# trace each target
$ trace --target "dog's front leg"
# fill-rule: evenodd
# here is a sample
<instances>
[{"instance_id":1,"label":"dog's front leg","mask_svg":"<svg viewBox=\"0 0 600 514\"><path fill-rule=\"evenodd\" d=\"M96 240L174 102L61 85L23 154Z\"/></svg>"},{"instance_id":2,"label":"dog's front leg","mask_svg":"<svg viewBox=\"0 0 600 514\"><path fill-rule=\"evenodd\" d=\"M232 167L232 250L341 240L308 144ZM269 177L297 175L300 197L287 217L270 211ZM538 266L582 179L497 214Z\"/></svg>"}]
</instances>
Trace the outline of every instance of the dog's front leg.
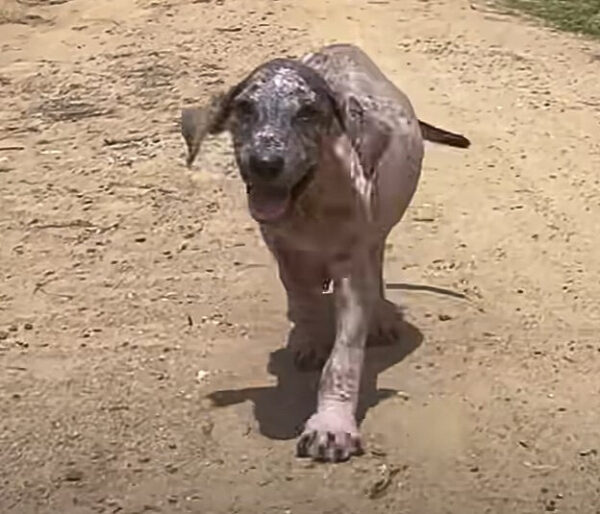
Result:
<instances>
[{"instance_id":1,"label":"dog's front leg","mask_svg":"<svg viewBox=\"0 0 600 514\"><path fill-rule=\"evenodd\" d=\"M334 336L333 310L330 295L323 295L323 285L328 278L325 262L318 253L301 251L291 248L287 242L266 235L265 240L277 260L280 278L286 290L288 306L288 318L294 325L289 335L288 346L293 353L296 366L302 370L320 370L326 361L333 344Z\"/></svg>"},{"instance_id":2,"label":"dog's front leg","mask_svg":"<svg viewBox=\"0 0 600 514\"><path fill-rule=\"evenodd\" d=\"M352 262L346 264L335 272L334 290L336 321L336 336L334 346L323 370L320 382L317 411L307 422L297 448L299 456L309 456L319 460L334 461L342 461L362 452L360 437L355 416L358 402L360 381L363 365L366 341L374 302L377 297L377 286L368 252L355 257Z\"/></svg>"}]
</instances>

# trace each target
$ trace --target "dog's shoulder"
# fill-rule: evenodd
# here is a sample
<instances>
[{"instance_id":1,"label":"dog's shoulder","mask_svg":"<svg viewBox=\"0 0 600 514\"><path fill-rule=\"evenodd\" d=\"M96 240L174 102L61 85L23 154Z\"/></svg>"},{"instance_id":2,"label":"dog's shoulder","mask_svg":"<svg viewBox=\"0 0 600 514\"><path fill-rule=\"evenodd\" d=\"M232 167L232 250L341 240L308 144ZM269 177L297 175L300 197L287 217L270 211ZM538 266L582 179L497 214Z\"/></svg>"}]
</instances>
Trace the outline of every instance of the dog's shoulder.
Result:
<instances>
[{"instance_id":1,"label":"dog's shoulder","mask_svg":"<svg viewBox=\"0 0 600 514\"><path fill-rule=\"evenodd\" d=\"M359 104L363 111L389 125L392 130L401 128L406 120L412 121L417 118L412 105L406 94L391 81L365 51L356 45L341 43L326 46L315 52L309 53L301 58L301 62L314 70L323 77L340 102L344 105L350 98L354 104Z\"/></svg>"}]
</instances>

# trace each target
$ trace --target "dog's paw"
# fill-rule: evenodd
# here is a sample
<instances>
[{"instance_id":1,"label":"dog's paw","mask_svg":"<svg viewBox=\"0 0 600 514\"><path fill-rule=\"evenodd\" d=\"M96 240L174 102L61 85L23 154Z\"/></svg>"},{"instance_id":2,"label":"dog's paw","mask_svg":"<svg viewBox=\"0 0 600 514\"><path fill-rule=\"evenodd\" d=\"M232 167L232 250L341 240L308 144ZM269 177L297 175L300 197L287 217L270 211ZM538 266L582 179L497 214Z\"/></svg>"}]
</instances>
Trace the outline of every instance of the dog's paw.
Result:
<instances>
[{"instance_id":1,"label":"dog's paw","mask_svg":"<svg viewBox=\"0 0 600 514\"><path fill-rule=\"evenodd\" d=\"M399 307L393 303L383 299L378 303L373 316L367 342L367 346L384 346L393 344L399 341L401 336L401 332L403 321L402 313Z\"/></svg>"},{"instance_id":2,"label":"dog's paw","mask_svg":"<svg viewBox=\"0 0 600 514\"><path fill-rule=\"evenodd\" d=\"M310 327L306 325L296 325L290 333L288 347L293 354L295 366L301 371L316 371L322 369L329 356L331 349L333 336L324 328L314 326Z\"/></svg>"},{"instance_id":3,"label":"dog's paw","mask_svg":"<svg viewBox=\"0 0 600 514\"><path fill-rule=\"evenodd\" d=\"M319 348L304 347L293 351L294 359L294 364L299 371L317 371L322 369L328 357L328 354L321 352Z\"/></svg>"},{"instance_id":4,"label":"dog's paw","mask_svg":"<svg viewBox=\"0 0 600 514\"><path fill-rule=\"evenodd\" d=\"M354 417L347 406L336 408L325 409L314 414L307 422L304 430L297 444L297 457L309 457L319 461L330 462L340 462L345 461L352 457L363 453L360 435Z\"/></svg>"}]
</instances>

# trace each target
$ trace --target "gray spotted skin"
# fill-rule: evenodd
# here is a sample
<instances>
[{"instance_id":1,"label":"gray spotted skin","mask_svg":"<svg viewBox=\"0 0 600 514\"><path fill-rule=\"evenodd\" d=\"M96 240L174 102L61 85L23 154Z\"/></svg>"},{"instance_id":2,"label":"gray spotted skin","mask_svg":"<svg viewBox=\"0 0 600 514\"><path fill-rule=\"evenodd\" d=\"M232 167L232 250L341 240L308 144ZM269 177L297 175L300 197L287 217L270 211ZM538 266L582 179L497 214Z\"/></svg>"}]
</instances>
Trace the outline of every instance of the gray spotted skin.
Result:
<instances>
[{"instance_id":1,"label":"gray spotted skin","mask_svg":"<svg viewBox=\"0 0 600 514\"><path fill-rule=\"evenodd\" d=\"M399 319L393 305L385 299L382 273L385 243L390 230L400 221L417 188L424 151L423 136L454 146L465 146L466 138L420 122L408 98L385 76L368 56L355 45L330 45L297 61L278 59L263 64L211 105L210 111L197 109L185 115L183 133L191 153L197 151L204 135L228 129L233 137L235 157L247 188L250 213L259 223L262 236L278 263L279 275L287 293L288 315L294 326L288 343L300 368L322 368L317 410L307 421L297 446L297 455L325 461L343 461L363 452L356 415L366 342L391 343L398 337ZM333 282L333 294L323 295L323 284Z\"/></svg>"},{"instance_id":2,"label":"gray spotted skin","mask_svg":"<svg viewBox=\"0 0 600 514\"><path fill-rule=\"evenodd\" d=\"M294 61L278 60L261 67L252 74L234 101L231 128L236 159L243 179L252 187L282 187L291 191L318 163L321 134L330 131L332 104L322 84L321 90L313 84L316 75L307 70L301 76ZM264 158L279 156L285 158L282 172L276 178L266 178L250 164L253 156Z\"/></svg>"}]
</instances>

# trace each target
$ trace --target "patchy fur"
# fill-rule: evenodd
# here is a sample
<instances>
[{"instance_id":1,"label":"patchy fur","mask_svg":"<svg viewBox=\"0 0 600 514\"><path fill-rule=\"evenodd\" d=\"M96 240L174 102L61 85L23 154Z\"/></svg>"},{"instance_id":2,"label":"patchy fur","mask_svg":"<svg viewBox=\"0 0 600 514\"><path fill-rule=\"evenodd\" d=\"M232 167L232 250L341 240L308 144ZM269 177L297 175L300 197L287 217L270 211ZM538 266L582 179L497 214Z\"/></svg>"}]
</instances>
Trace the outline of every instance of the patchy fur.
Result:
<instances>
[{"instance_id":1,"label":"patchy fur","mask_svg":"<svg viewBox=\"0 0 600 514\"><path fill-rule=\"evenodd\" d=\"M205 136L227 129L232 133L236 160L247 189L250 212L260 224L261 234L278 263L280 277L288 296L288 316L295 326L289 343L300 368L322 368L317 410L307 421L297 447L298 454L321 460L342 461L363 451L355 416L366 341L391 342L397 337L399 320L394 306L385 299L382 273L385 241L391 229L400 221L417 187L423 156L423 138L458 147L468 147L468 139L419 121L407 97L389 81L368 56L356 46L342 44L328 46L297 61L281 58L262 64L225 94L215 97L208 108L183 110L182 131L188 147L188 162L190 166ZM333 294L323 294L323 284L333 282Z\"/></svg>"}]
</instances>

